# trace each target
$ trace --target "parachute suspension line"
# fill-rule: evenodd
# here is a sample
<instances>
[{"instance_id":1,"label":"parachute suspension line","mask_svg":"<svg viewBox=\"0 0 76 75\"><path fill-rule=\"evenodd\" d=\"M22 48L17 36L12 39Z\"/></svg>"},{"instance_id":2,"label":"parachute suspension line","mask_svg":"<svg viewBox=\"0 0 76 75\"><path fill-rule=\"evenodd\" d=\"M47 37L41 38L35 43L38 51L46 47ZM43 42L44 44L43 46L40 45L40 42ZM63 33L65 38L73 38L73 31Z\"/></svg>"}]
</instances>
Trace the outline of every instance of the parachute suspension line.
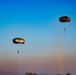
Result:
<instances>
[{"instance_id":1,"label":"parachute suspension line","mask_svg":"<svg viewBox=\"0 0 76 75\"><path fill-rule=\"evenodd\" d=\"M20 54L19 56L20 51L20 47L18 47L17 50L17 73L19 71L20 67Z\"/></svg>"},{"instance_id":2,"label":"parachute suspension line","mask_svg":"<svg viewBox=\"0 0 76 75\"><path fill-rule=\"evenodd\" d=\"M66 26L64 26L64 35L65 37Z\"/></svg>"},{"instance_id":3,"label":"parachute suspension line","mask_svg":"<svg viewBox=\"0 0 76 75\"><path fill-rule=\"evenodd\" d=\"M19 52L20 49L18 47L17 52L18 55L20 51Z\"/></svg>"}]
</instances>

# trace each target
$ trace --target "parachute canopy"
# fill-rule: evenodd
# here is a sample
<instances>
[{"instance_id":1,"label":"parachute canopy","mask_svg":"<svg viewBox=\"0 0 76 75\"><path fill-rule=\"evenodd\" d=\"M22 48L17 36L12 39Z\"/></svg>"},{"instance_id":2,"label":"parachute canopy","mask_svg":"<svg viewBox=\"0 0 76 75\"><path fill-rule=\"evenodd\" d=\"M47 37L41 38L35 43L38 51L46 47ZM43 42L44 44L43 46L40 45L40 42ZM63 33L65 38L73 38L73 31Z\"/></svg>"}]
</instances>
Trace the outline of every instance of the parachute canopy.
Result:
<instances>
[{"instance_id":1,"label":"parachute canopy","mask_svg":"<svg viewBox=\"0 0 76 75\"><path fill-rule=\"evenodd\" d=\"M25 42L26 41L22 38L17 38L19 37L13 39L13 43L18 44L24 44Z\"/></svg>"},{"instance_id":2,"label":"parachute canopy","mask_svg":"<svg viewBox=\"0 0 76 75\"><path fill-rule=\"evenodd\" d=\"M63 16L59 18L59 21L62 22L70 22L71 19L67 16Z\"/></svg>"}]
</instances>

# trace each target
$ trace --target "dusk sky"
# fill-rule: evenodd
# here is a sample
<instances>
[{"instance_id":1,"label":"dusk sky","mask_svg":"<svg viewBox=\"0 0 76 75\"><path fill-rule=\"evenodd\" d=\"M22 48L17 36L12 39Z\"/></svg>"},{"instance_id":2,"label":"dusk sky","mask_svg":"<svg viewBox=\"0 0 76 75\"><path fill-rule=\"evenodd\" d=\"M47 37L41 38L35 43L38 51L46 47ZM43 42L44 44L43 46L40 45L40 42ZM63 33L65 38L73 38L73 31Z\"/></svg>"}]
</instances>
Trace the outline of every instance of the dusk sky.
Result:
<instances>
[{"instance_id":1,"label":"dusk sky","mask_svg":"<svg viewBox=\"0 0 76 75\"><path fill-rule=\"evenodd\" d=\"M45 73L52 74L57 73L65 73L69 72L73 74L76 74L76 35L76 0L0 0L0 71L4 71L19 72L26 72ZM16 37L19 37L25 39L25 44L14 44L12 40L12 39ZM69 16L71 19L71 21L67 23L63 23L59 22L59 17L61 17L62 16ZM64 26L66 27L66 31L64 32L64 27ZM21 51L19 52L21 53L17 54L17 50ZM65 37L64 34L64 33L65 33Z\"/></svg>"}]
</instances>

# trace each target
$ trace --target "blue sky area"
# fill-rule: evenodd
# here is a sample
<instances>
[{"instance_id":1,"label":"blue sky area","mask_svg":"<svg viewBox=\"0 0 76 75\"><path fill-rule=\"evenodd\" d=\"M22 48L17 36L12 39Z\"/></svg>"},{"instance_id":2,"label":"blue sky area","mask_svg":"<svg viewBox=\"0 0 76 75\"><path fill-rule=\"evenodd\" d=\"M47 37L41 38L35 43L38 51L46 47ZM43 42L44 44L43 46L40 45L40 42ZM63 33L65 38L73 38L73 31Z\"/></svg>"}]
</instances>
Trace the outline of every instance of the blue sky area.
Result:
<instances>
[{"instance_id":1,"label":"blue sky area","mask_svg":"<svg viewBox=\"0 0 76 75\"><path fill-rule=\"evenodd\" d=\"M74 0L0 0L0 45L0 59L1 63L0 64L1 66L0 70L7 71L18 71L25 72L30 71L40 73L56 73L60 72L63 73L70 72L74 74L76 73L76 63L75 65L76 59L75 60L76 52L76 14L76 1ZM25 44L21 45L12 43L12 39L16 37L20 37L25 39ZM59 22L59 17L61 17L62 16L69 16L71 19L72 20L68 23L63 23ZM20 62L19 65L20 66L17 70L17 67L14 65L17 65L18 61ZM17 53L17 49L21 50L20 51L19 56ZM7 66L10 64L9 68L7 69L4 67ZM66 31L64 32L64 27L64 26L66 27ZM65 33L65 37L64 34L64 33ZM35 66L38 65L40 66Z\"/></svg>"}]
</instances>

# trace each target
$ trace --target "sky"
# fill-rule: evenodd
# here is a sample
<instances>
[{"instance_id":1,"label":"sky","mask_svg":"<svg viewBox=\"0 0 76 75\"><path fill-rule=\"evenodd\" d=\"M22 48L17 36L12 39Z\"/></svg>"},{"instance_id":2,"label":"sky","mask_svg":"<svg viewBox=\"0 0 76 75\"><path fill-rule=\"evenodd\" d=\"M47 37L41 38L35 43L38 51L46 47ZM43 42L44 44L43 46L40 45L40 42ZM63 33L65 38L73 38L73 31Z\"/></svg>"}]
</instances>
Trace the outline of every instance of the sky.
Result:
<instances>
[{"instance_id":1,"label":"sky","mask_svg":"<svg viewBox=\"0 0 76 75\"><path fill-rule=\"evenodd\" d=\"M61 74L69 72L73 74L76 74L76 58L75 60L76 54L76 20L75 22L76 16L76 1L74 0L0 0L0 69L1 71L20 72L26 72L45 73L50 74L63 73ZM17 37L19 37L24 39L25 40L25 44L14 44L12 40ZM59 18L62 16L69 16L71 19L71 21L67 23L63 23L59 21ZM64 33L64 26L66 27L66 31ZM19 52L21 53L17 54L17 50L21 51ZM65 33L65 37L64 35Z\"/></svg>"}]
</instances>

